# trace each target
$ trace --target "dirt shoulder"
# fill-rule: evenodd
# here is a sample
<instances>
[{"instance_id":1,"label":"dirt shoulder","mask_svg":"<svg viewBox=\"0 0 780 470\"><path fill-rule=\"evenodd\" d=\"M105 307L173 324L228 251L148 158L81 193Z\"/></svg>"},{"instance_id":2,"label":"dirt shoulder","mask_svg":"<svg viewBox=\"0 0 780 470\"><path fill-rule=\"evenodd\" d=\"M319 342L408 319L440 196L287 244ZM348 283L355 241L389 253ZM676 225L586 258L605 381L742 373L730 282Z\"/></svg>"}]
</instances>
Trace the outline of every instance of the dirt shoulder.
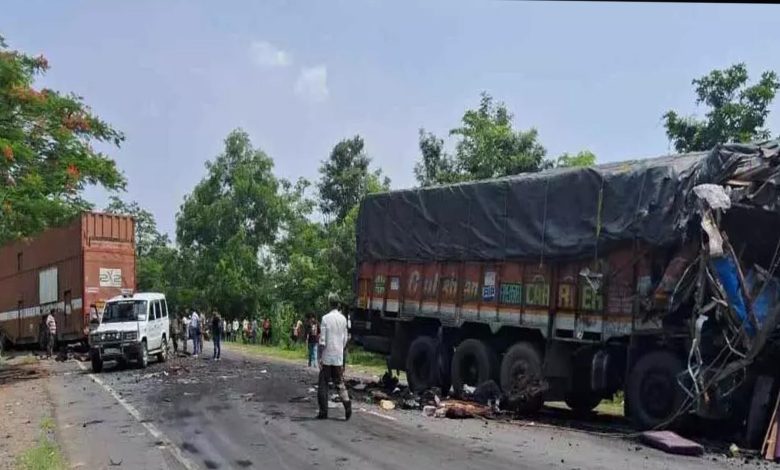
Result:
<instances>
[{"instance_id":1,"label":"dirt shoulder","mask_svg":"<svg viewBox=\"0 0 780 470\"><path fill-rule=\"evenodd\" d=\"M24 454L40 445L42 437L49 440L53 433L52 425L53 407L48 390L47 383L49 372L48 365L29 354L19 354L9 358L4 358L0 364L0 470L13 470L19 468L17 462Z\"/></svg>"}]
</instances>

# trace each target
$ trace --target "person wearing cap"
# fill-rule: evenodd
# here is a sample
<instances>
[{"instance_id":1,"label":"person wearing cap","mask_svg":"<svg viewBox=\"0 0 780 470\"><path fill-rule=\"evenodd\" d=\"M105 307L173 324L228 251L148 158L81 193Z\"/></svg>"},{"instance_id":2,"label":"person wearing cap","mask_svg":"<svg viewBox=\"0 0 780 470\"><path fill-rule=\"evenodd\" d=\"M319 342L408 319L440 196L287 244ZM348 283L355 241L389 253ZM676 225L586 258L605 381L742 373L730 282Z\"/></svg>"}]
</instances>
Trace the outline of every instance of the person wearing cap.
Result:
<instances>
[{"instance_id":1,"label":"person wearing cap","mask_svg":"<svg viewBox=\"0 0 780 470\"><path fill-rule=\"evenodd\" d=\"M345 410L345 419L349 420L352 413L350 398L343 380L344 352L348 341L347 320L339 309L340 302L338 296L334 294L330 294L327 299L332 310L322 318L319 331L320 367L318 391L318 398L319 412L316 419L326 419L328 415L328 398L329 394L328 383L332 381L338 392Z\"/></svg>"}]
</instances>

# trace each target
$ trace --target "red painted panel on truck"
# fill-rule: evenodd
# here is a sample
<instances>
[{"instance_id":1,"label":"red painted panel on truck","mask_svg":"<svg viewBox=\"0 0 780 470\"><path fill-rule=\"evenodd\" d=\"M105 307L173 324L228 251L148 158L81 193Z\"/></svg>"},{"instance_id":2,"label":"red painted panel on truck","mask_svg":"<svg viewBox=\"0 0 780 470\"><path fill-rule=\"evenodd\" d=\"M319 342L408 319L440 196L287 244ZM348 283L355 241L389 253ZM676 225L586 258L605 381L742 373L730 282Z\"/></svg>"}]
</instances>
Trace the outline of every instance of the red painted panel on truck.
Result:
<instances>
[{"instance_id":1,"label":"red painted panel on truck","mask_svg":"<svg viewBox=\"0 0 780 470\"><path fill-rule=\"evenodd\" d=\"M467 320L478 320L479 316L479 306L481 293L480 288L480 279L482 272L482 267L481 263L476 263L466 262L463 267L463 278L461 294L462 305L461 310L461 318Z\"/></svg>"},{"instance_id":2,"label":"red painted panel on truck","mask_svg":"<svg viewBox=\"0 0 780 470\"><path fill-rule=\"evenodd\" d=\"M387 277L388 263L380 262L375 264L373 276L371 299L371 308L375 310L384 310L384 299L387 287Z\"/></svg>"},{"instance_id":3,"label":"red painted panel on truck","mask_svg":"<svg viewBox=\"0 0 780 470\"><path fill-rule=\"evenodd\" d=\"M385 312L398 313L400 309L401 293L400 287L403 270L403 263L397 262L390 262L387 273L385 304Z\"/></svg>"},{"instance_id":4,"label":"red painted panel on truck","mask_svg":"<svg viewBox=\"0 0 780 470\"><path fill-rule=\"evenodd\" d=\"M438 312L439 308L438 299L440 279L439 263L427 263L423 269L422 301L421 310L423 313L434 314Z\"/></svg>"},{"instance_id":5,"label":"red painted panel on truck","mask_svg":"<svg viewBox=\"0 0 780 470\"><path fill-rule=\"evenodd\" d=\"M484 264L482 271L481 296L479 309L481 321L498 321L497 312L498 298L497 294L498 272L498 266L493 264Z\"/></svg>"},{"instance_id":6,"label":"red painted panel on truck","mask_svg":"<svg viewBox=\"0 0 780 470\"><path fill-rule=\"evenodd\" d=\"M440 289L440 311L443 318L454 319L457 313L457 309L459 304L458 290L459 284L459 279L460 263L455 263L451 262L442 264L441 270Z\"/></svg>"},{"instance_id":7,"label":"red painted panel on truck","mask_svg":"<svg viewBox=\"0 0 780 470\"><path fill-rule=\"evenodd\" d=\"M424 264L412 263L406 266L404 299L404 312L411 314L419 312L422 299L424 282L423 273Z\"/></svg>"},{"instance_id":8,"label":"red painted panel on truck","mask_svg":"<svg viewBox=\"0 0 780 470\"><path fill-rule=\"evenodd\" d=\"M547 326L548 322L551 303L551 267L548 265L541 265L537 262L525 263L524 270L524 294L523 323L527 325L542 328Z\"/></svg>"},{"instance_id":9,"label":"red painted panel on truck","mask_svg":"<svg viewBox=\"0 0 780 470\"><path fill-rule=\"evenodd\" d=\"M521 323L523 292L523 264L515 262L506 262L501 265L499 272L498 291L498 316L500 321L510 323Z\"/></svg>"},{"instance_id":10,"label":"red painted panel on truck","mask_svg":"<svg viewBox=\"0 0 780 470\"><path fill-rule=\"evenodd\" d=\"M359 265L357 306L361 308L368 309L369 307L370 293L373 269L373 263L368 262L364 262Z\"/></svg>"}]
</instances>

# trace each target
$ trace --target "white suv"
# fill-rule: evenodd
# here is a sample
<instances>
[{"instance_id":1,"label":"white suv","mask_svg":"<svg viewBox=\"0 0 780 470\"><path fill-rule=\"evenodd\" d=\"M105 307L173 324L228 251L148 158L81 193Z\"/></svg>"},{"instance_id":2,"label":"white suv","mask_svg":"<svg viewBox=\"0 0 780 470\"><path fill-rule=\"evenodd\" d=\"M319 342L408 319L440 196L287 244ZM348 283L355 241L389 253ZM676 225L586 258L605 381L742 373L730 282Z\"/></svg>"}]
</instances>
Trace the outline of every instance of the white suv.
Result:
<instances>
[{"instance_id":1,"label":"white suv","mask_svg":"<svg viewBox=\"0 0 780 470\"><path fill-rule=\"evenodd\" d=\"M113 298L106 303L101 323L89 336L92 371L101 372L104 361L116 360L122 363L132 360L137 360L140 367L145 368L148 364L150 354L156 354L159 361L163 362L167 360L169 349L168 337L169 331L169 317L165 295L158 293L138 293L131 296L122 296Z\"/></svg>"}]
</instances>

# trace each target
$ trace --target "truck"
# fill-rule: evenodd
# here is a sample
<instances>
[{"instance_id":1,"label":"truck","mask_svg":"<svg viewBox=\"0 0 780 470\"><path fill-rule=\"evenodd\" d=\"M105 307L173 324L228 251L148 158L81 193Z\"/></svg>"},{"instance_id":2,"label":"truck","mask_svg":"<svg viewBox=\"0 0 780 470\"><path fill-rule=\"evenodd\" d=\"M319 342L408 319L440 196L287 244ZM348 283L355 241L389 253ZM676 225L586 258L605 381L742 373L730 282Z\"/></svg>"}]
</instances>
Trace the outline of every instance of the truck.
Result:
<instances>
[{"instance_id":1,"label":"truck","mask_svg":"<svg viewBox=\"0 0 780 470\"><path fill-rule=\"evenodd\" d=\"M773 141L751 144L723 144L709 151L576 168L560 168L496 179L371 194L362 200L356 225L356 259L352 332L367 349L387 355L389 370L405 370L410 387L416 392L435 387L458 395L492 379L500 387L503 403L520 413L534 413L547 401L564 401L576 412L586 412L623 390L626 415L641 429L671 427L695 415L746 430L744 439L754 445L765 430L778 388L777 364L778 283L775 270L780 261L780 192L780 144Z\"/></svg>"},{"instance_id":2,"label":"truck","mask_svg":"<svg viewBox=\"0 0 780 470\"><path fill-rule=\"evenodd\" d=\"M136 286L135 265L135 223L132 217L101 213L87 212L78 216L70 223L60 227L52 227L32 237L11 242L0 248L0 343L7 345L28 345L40 342L41 317L53 312L57 325L57 341L65 343L87 342L90 316L99 316L107 300L123 294L132 294Z\"/></svg>"}]
</instances>

